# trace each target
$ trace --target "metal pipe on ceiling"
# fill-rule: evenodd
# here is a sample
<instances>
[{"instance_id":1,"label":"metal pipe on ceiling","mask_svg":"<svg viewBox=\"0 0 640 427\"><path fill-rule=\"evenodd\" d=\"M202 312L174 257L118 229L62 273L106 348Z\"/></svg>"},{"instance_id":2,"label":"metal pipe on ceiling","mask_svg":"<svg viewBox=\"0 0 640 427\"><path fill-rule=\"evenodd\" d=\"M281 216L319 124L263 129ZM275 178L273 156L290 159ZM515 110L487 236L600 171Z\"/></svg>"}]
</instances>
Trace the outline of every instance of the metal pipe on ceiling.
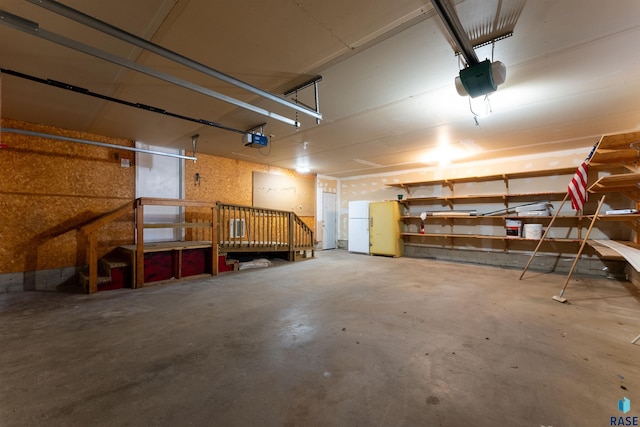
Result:
<instances>
[{"instance_id":1,"label":"metal pipe on ceiling","mask_svg":"<svg viewBox=\"0 0 640 427\"><path fill-rule=\"evenodd\" d=\"M306 107L295 103L242 81L170 50L153 43L98 19L53 0L27 0L30 2L72 20L136 46L183 65L260 96L287 107L321 120L322 114Z\"/></svg>"},{"instance_id":2,"label":"metal pipe on ceiling","mask_svg":"<svg viewBox=\"0 0 640 427\"><path fill-rule=\"evenodd\" d=\"M167 111L161 108L139 103L132 102L106 95L96 93L84 88L51 79L44 79L0 67L0 78L3 73L20 78L35 82L52 86L57 88L108 101L147 111L201 124L232 132L243 134L247 132L227 126L216 122L204 119L199 119Z\"/></svg>"},{"instance_id":3,"label":"metal pipe on ceiling","mask_svg":"<svg viewBox=\"0 0 640 427\"><path fill-rule=\"evenodd\" d=\"M55 43L116 64L165 81L194 91L205 95L280 121L294 126L299 128L299 122L250 104L187 81L156 70L123 58L118 57L109 53L43 29L39 27L38 23L25 19L2 10L0 10L0 23L4 24L10 27Z\"/></svg>"},{"instance_id":4,"label":"metal pipe on ceiling","mask_svg":"<svg viewBox=\"0 0 640 427\"><path fill-rule=\"evenodd\" d=\"M460 49L462 55L469 66L477 64L480 62L466 33L453 6L449 0L430 0L434 7L434 8L440 17L446 29Z\"/></svg>"},{"instance_id":5,"label":"metal pipe on ceiling","mask_svg":"<svg viewBox=\"0 0 640 427\"><path fill-rule=\"evenodd\" d=\"M102 147L128 151L139 152L156 155L196 161L198 159L194 156L189 156L163 152L160 151L129 147L89 140L68 137L25 130L12 128L0 128L0 133L10 133L53 139Z\"/></svg>"}]
</instances>

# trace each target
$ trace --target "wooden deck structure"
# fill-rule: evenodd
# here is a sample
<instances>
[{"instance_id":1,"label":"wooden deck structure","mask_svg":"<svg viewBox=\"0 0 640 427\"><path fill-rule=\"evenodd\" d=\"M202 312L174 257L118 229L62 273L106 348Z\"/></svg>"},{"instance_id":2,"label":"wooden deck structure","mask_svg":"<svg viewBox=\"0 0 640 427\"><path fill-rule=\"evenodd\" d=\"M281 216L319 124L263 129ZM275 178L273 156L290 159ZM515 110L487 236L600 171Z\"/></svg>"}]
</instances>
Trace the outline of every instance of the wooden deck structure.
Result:
<instances>
[{"instance_id":1,"label":"wooden deck structure","mask_svg":"<svg viewBox=\"0 0 640 427\"><path fill-rule=\"evenodd\" d=\"M174 251L178 252L178 263L181 264L182 250L198 248L210 248L212 276L218 275L218 258L220 253L261 252L275 252L286 253L288 261L293 261L314 256L314 232L295 213L262 208L210 202L152 198L139 198L103 215L79 229L86 236L89 271L88 293L96 293L98 288L98 257L97 245L100 229L124 215L135 213L134 245L125 245L120 248L130 253L133 276L132 283L133 288L140 288L144 286L145 279L144 268L144 255L149 252ZM200 218L189 222L171 223L144 223L144 206L176 206L196 209L200 212L207 212L207 220ZM145 243L144 230L150 228L178 228L192 230L183 241Z\"/></svg>"}]
</instances>

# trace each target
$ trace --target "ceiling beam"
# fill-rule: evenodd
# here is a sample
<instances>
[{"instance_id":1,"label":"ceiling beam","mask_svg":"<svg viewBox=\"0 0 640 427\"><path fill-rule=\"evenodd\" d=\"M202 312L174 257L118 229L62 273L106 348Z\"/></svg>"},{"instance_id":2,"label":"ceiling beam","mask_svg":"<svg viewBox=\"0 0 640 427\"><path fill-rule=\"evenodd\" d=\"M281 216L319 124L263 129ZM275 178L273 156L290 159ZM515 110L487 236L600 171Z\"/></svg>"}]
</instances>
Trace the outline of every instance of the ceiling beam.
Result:
<instances>
[{"instance_id":1,"label":"ceiling beam","mask_svg":"<svg viewBox=\"0 0 640 427\"><path fill-rule=\"evenodd\" d=\"M39 6L72 20L109 35L170 60L235 86L292 109L320 120L323 116L319 112L298 104L256 87L198 62L132 34L58 2L50 0L27 0L31 3Z\"/></svg>"},{"instance_id":2,"label":"ceiling beam","mask_svg":"<svg viewBox=\"0 0 640 427\"><path fill-rule=\"evenodd\" d=\"M81 52L153 77L173 84L231 104L236 106L262 115L294 126L299 127L299 122L289 118L212 90L168 74L117 56L43 29L37 23L4 11L0 9L0 23L32 35Z\"/></svg>"}]
</instances>

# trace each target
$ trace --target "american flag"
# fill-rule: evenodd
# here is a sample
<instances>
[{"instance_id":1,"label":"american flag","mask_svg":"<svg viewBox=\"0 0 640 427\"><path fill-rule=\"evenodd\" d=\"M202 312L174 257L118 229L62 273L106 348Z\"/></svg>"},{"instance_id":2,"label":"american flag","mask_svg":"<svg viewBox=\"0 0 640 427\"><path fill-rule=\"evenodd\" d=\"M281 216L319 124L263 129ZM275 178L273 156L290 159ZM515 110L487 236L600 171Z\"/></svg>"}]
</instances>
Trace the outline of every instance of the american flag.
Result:
<instances>
[{"instance_id":1,"label":"american flag","mask_svg":"<svg viewBox=\"0 0 640 427\"><path fill-rule=\"evenodd\" d=\"M571 207L577 211L583 210L587 197L588 164L597 147L598 143L596 143L587 157L581 164L572 178L568 186L568 192L571 198Z\"/></svg>"}]
</instances>

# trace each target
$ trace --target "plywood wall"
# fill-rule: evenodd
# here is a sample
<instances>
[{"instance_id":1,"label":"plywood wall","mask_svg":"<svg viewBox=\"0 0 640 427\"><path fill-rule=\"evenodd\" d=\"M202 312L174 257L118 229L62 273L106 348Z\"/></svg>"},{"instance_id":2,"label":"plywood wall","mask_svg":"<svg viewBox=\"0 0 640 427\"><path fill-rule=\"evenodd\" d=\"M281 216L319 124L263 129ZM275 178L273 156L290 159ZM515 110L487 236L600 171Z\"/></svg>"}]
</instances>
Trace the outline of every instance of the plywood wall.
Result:
<instances>
[{"instance_id":1,"label":"plywood wall","mask_svg":"<svg viewBox=\"0 0 640 427\"><path fill-rule=\"evenodd\" d=\"M309 179L285 175L267 174L253 171L253 204L254 206L286 211L293 211L299 216L313 216L315 212L315 199L316 195L315 182Z\"/></svg>"},{"instance_id":2,"label":"plywood wall","mask_svg":"<svg viewBox=\"0 0 640 427\"><path fill-rule=\"evenodd\" d=\"M0 259L0 273L7 273L51 269L85 264L85 252L81 237L76 229L83 224L134 199L135 172L133 168L121 168L121 158L134 159L130 151L104 148L44 138L7 133L3 134L2 142L8 146L0 151ZM98 136L5 119L1 119L3 128L12 128L102 142L129 147L133 145L132 141ZM99 250L104 251L114 245L132 243L132 217L125 217L106 228L99 238Z\"/></svg>"},{"instance_id":3,"label":"plywood wall","mask_svg":"<svg viewBox=\"0 0 640 427\"><path fill-rule=\"evenodd\" d=\"M289 176L298 179L311 181L311 188L314 188L315 175L300 175L291 170L248 162L200 154L196 162L186 160L185 167L185 199L190 200L208 201L247 206L252 206L253 200L253 173L258 172L270 174ZM186 214L186 221L210 221L211 211L199 209L189 209ZM315 216L302 216L301 218L310 228L314 229Z\"/></svg>"},{"instance_id":4,"label":"plywood wall","mask_svg":"<svg viewBox=\"0 0 640 427\"><path fill-rule=\"evenodd\" d=\"M0 274L52 269L87 265L84 237L76 230L82 225L133 200L135 196L135 154L130 151L106 148L5 132L1 141L8 146L0 151ZM315 176L299 176L292 171L246 162L199 154L197 162L185 161L185 199L228 203L252 206L252 173L256 171L294 176L315 181ZM103 255L118 245L133 244L134 223L133 214L125 216L104 228L99 235L98 255ZM6 119L2 119L2 128L11 128L133 147L134 141L106 137ZM187 220L202 218L207 222L211 220L211 210L204 212L187 213ZM314 220L314 216L301 218L313 229ZM131 167L121 167L121 159L129 159Z\"/></svg>"}]
</instances>

